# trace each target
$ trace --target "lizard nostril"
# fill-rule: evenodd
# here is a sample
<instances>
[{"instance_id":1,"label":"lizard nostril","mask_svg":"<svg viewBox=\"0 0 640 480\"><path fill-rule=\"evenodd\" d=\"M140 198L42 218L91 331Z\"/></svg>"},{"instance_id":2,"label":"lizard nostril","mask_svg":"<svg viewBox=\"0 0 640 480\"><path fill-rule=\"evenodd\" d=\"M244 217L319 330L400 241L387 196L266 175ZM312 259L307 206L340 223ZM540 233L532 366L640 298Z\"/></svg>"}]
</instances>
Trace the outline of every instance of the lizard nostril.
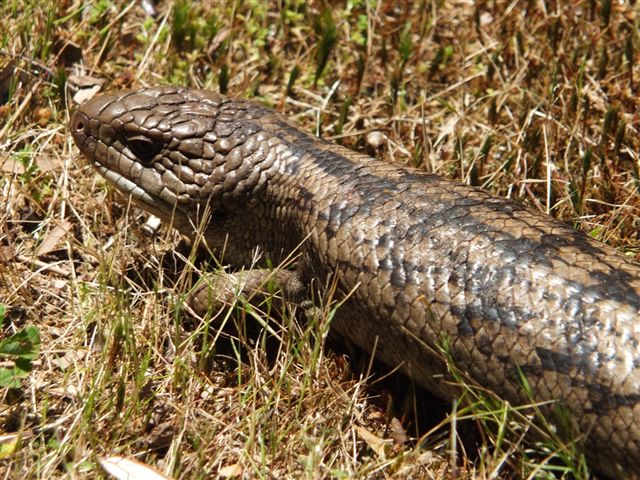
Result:
<instances>
[{"instance_id":1,"label":"lizard nostril","mask_svg":"<svg viewBox=\"0 0 640 480\"><path fill-rule=\"evenodd\" d=\"M72 126L73 124L73 130L78 133L84 133L85 131L86 125L84 119L80 114L76 114L73 119Z\"/></svg>"}]
</instances>

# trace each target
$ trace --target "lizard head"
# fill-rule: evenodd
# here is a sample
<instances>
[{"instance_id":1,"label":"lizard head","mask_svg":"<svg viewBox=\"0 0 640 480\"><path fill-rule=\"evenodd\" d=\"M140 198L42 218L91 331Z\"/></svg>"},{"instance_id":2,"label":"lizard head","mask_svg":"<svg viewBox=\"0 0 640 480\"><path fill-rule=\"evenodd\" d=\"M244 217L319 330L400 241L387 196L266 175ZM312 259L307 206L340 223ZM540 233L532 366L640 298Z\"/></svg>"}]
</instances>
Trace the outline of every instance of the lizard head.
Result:
<instances>
[{"instance_id":1,"label":"lizard head","mask_svg":"<svg viewBox=\"0 0 640 480\"><path fill-rule=\"evenodd\" d=\"M134 91L127 91L102 95L86 102L73 114L70 127L75 142L99 173L124 194L129 195L138 205L171 224L189 237L203 225L207 228L206 238L213 248L223 242L222 234L238 228L227 222L237 222L237 216L247 221L247 215L232 215L234 210L246 212L247 203L255 202L266 185L275 160L274 139L263 131L264 122L254 120L273 114L268 109L247 101L224 97L213 92L172 87L157 87Z\"/></svg>"}]
</instances>

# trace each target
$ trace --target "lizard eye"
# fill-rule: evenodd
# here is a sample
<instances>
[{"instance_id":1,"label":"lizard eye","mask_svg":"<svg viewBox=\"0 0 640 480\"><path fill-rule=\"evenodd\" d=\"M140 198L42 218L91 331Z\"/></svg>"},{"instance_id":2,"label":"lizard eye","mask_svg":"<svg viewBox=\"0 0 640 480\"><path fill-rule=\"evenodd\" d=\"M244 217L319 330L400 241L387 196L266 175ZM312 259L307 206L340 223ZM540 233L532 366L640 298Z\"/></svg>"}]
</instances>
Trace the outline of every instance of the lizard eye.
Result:
<instances>
[{"instance_id":1,"label":"lizard eye","mask_svg":"<svg viewBox=\"0 0 640 480\"><path fill-rule=\"evenodd\" d=\"M127 139L127 145L132 152L140 161L146 165L149 165L162 147L162 144L154 141L144 136L135 136Z\"/></svg>"}]
</instances>

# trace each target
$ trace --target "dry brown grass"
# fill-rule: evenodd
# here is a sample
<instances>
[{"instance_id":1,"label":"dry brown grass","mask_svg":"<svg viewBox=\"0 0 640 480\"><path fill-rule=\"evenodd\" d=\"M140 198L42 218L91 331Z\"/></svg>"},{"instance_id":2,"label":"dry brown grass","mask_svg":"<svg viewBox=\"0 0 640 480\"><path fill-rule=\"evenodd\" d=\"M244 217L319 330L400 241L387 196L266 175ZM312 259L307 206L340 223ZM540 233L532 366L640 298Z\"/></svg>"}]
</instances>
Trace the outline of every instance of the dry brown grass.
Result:
<instances>
[{"instance_id":1,"label":"dry brown grass","mask_svg":"<svg viewBox=\"0 0 640 480\"><path fill-rule=\"evenodd\" d=\"M640 176L637 91L640 75L637 7L605 2L395 2L391 1L301 2L160 2L155 20L136 2L104 0L83 2L6 1L1 4L0 57L0 304L7 307L0 340L28 326L37 326L42 343L32 371L18 388L0 390L0 477L5 478L102 477L97 458L116 454L137 458L176 478L233 477L258 478L523 478L548 475L555 464L557 477L586 476L579 456L564 452L547 464L550 442L521 443L529 421L491 398L466 395L459 410L428 414L438 403L417 393L400 378L370 386L349 372L368 371L366 356L359 363L350 349L324 349L332 304L310 324L295 323L289 311L281 324L253 308L238 306L234 320L241 325L215 334L213 325L184 320L183 300L195 268L204 268L174 233L164 230L154 239L142 233L145 215L111 190L79 157L66 128L78 81L69 76L86 75L106 80L103 90L169 83L209 88L271 104L304 128L389 161L404 163L480 186L547 212L640 260ZM256 319L271 326L272 334L254 327ZM0 367L10 368L14 359L0 356Z\"/></svg>"}]
</instances>

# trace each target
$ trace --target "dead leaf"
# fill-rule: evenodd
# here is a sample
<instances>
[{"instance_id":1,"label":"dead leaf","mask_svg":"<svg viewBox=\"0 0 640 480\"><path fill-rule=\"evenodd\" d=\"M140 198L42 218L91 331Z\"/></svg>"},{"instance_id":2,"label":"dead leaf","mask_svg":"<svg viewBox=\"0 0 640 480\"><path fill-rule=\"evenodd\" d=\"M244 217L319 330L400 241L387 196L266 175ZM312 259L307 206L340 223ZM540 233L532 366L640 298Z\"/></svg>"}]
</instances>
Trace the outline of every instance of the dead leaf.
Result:
<instances>
[{"instance_id":1,"label":"dead leaf","mask_svg":"<svg viewBox=\"0 0 640 480\"><path fill-rule=\"evenodd\" d=\"M379 437L374 434L363 427L355 425L356 431L360 436L375 453L382 459L386 459L386 451L387 447L391 445L391 440L387 440Z\"/></svg>"},{"instance_id":2,"label":"dead leaf","mask_svg":"<svg viewBox=\"0 0 640 480\"><path fill-rule=\"evenodd\" d=\"M220 47L225 40L230 36L231 30L227 28L222 28L224 29L219 30L213 39L211 44L207 52L210 59L214 54Z\"/></svg>"},{"instance_id":3,"label":"dead leaf","mask_svg":"<svg viewBox=\"0 0 640 480\"><path fill-rule=\"evenodd\" d=\"M102 86L95 85L95 86L78 90L73 96L73 100L77 105L81 105L88 100L94 97L100 90Z\"/></svg>"},{"instance_id":4,"label":"dead leaf","mask_svg":"<svg viewBox=\"0 0 640 480\"><path fill-rule=\"evenodd\" d=\"M0 263L4 263L7 264L14 260L16 253L15 249L11 246L0 246Z\"/></svg>"},{"instance_id":5,"label":"dead leaf","mask_svg":"<svg viewBox=\"0 0 640 480\"><path fill-rule=\"evenodd\" d=\"M0 440L0 459L8 458L9 457L16 453L20 446L20 436L16 434L12 434L8 435L4 435Z\"/></svg>"},{"instance_id":6,"label":"dead leaf","mask_svg":"<svg viewBox=\"0 0 640 480\"><path fill-rule=\"evenodd\" d=\"M6 158L0 165L0 169L5 172L15 174L20 174L24 173L25 169L21 162L13 158Z\"/></svg>"},{"instance_id":7,"label":"dead leaf","mask_svg":"<svg viewBox=\"0 0 640 480\"><path fill-rule=\"evenodd\" d=\"M241 465L237 463L220 468L219 473L219 477L224 478L228 478L240 476L243 474L243 469Z\"/></svg>"},{"instance_id":8,"label":"dead leaf","mask_svg":"<svg viewBox=\"0 0 640 480\"><path fill-rule=\"evenodd\" d=\"M379 131L372 131L367 134L366 139L367 144L371 146L372 148L376 149L383 145L386 139L385 135Z\"/></svg>"},{"instance_id":9,"label":"dead leaf","mask_svg":"<svg viewBox=\"0 0 640 480\"><path fill-rule=\"evenodd\" d=\"M11 457L15 453L17 452L20 447L20 438L17 434L14 439L8 442L0 443L0 459Z\"/></svg>"},{"instance_id":10,"label":"dead leaf","mask_svg":"<svg viewBox=\"0 0 640 480\"><path fill-rule=\"evenodd\" d=\"M455 128L460 119L460 116L453 114L448 116L444 122L441 125L439 129L439 133L433 145L438 145L446 137L451 136L455 132Z\"/></svg>"},{"instance_id":11,"label":"dead leaf","mask_svg":"<svg viewBox=\"0 0 640 480\"><path fill-rule=\"evenodd\" d=\"M49 232L39 246L36 255L38 256L42 256L47 254L54 250L60 242L71 229L72 227L71 223L65 220L64 220L57 223L53 230Z\"/></svg>"},{"instance_id":12,"label":"dead leaf","mask_svg":"<svg viewBox=\"0 0 640 480\"><path fill-rule=\"evenodd\" d=\"M53 116L53 113L51 109L47 107L39 107L34 110L33 116L34 120L38 123L40 127L45 127L49 123Z\"/></svg>"},{"instance_id":13,"label":"dead leaf","mask_svg":"<svg viewBox=\"0 0 640 480\"><path fill-rule=\"evenodd\" d=\"M55 157L51 155L42 154L35 157L36 164L41 172L47 172L53 170L62 165L62 161L59 157Z\"/></svg>"},{"instance_id":14,"label":"dead leaf","mask_svg":"<svg viewBox=\"0 0 640 480\"><path fill-rule=\"evenodd\" d=\"M62 164L61 160L59 158L55 158L50 155L41 154L34 158L35 163L39 170L43 172L54 170L54 168ZM0 165L0 170L4 171L4 172L18 175L24 173L26 169L22 162L14 158L6 158Z\"/></svg>"},{"instance_id":15,"label":"dead leaf","mask_svg":"<svg viewBox=\"0 0 640 480\"><path fill-rule=\"evenodd\" d=\"M154 18L158 16L158 12L154 3L150 0L142 0L141 2L143 9L147 15Z\"/></svg>"},{"instance_id":16,"label":"dead leaf","mask_svg":"<svg viewBox=\"0 0 640 480\"><path fill-rule=\"evenodd\" d=\"M78 89L88 88L96 86L101 86L105 83L105 79L84 75L71 75L67 78L67 82L70 86L75 87Z\"/></svg>"},{"instance_id":17,"label":"dead leaf","mask_svg":"<svg viewBox=\"0 0 640 480\"><path fill-rule=\"evenodd\" d=\"M67 78L67 84L75 90L73 97L73 101L78 105L80 105L94 96L100 91L105 82L104 79L83 75L72 75Z\"/></svg>"},{"instance_id":18,"label":"dead leaf","mask_svg":"<svg viewBox=\"0 0 640 480\"><path fill-rule=\"evenodd\" d=\"M64 371L71 366L80 362L86 355L86 351L77 349L75 350L71 350L67 352L62 356L54 359L50 362L62 371Z\"/></svg>"},{"instance_id":19,"label":"dead leaf","mask_svg":"<svg viewBox=\"0 0 640 480\"><path fill-rule=\"evenodd\" d=\"M407 434L405 429L400 420L395 417L393 417L390 422L391 436L395 445L399 446L409 442L410 438Z\"/></svg>"},{"instance_id":20,"label":"dead leaf","mask_svg":"<svg viewBox=\"0 0 640 480\"><path fill-rule=\"evenodd\" d=\"M171 478L160 473L151 467L138 461L121 457L114 456L107 458L100 458L99 462L103 469L118 480L171 480Z\"/></svg>"}]
</instances>

